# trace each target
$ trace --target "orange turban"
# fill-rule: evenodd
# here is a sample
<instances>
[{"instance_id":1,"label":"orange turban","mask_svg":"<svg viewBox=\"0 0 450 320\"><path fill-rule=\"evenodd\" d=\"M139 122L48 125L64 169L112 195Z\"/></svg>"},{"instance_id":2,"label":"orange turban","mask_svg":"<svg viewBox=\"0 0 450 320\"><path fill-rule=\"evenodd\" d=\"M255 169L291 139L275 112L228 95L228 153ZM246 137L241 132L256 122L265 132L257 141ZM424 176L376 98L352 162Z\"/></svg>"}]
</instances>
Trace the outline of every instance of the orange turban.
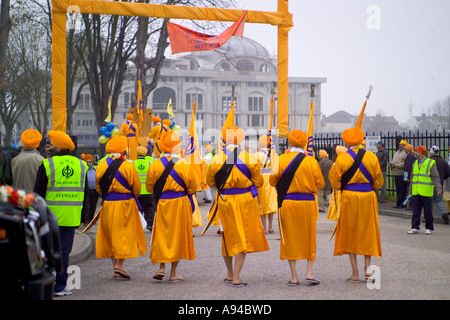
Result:
<instances>
[{"instance_id":1,"label":"orange turban","mask_svg":"<svg viewBox=\"0 0 450 320\"><path fill-rule=\"evenodd\" d=\"M319 157L322 158L328 158L328 153L324 150L319 150Z\"/></svg>"},{"instance_id":2,"label":"orange turban","mask_svg":"<svg viewBox=\"0 0 450 320\"><path fill-rule=\"evenodd\" d=\"M171 126L172 125L172 121L168 119L165 119L161 122L164 124L168 126Z\"/></svg>"},{"instance_id":3,"label":"orange turban","mask_svg":"<svg viewBox=\"0 0 450 320\"><path fill-rule=\"evenodd\" d=\"M264 149L264 147L268 147L269 143L270 143L270 139L269 136L265 135L262 135L259 139L260 146L261 145Z\"/></svg>"},{"instance_id":4,"label":"orange turban","mask_svg":"<svg viewBox=\"0 0 450 320\"><path fill-rule=\"evenodd\" d=\"M126 119L129 120L133 120L134 118L133 114L127 114Z\"/></svg>"},{"instance_id":5,"label":"orange turban","mask_svg":"<svg viewBox=\"0 0 450 320\"><path fill-rule=\"evenodd\" d=\"M65 132L57 130L51 130L47 133L50 138L52 145L60 149L67 149L71 151L75 149L75 145L71 139Z\"/></svg>"},{"instance_id":6,"label":"orange turban","mask_svg":"<svg viewBox=\"0 0 450 320\"><path fill-rule=\"evenodd\" d=\"M93 156L90 154L81 154L81 156L82 160L86 161L91 160L89 161L93 162Z\"/></svg>"},{"instance_id":7,"label":"orange turban","mask_svg":"<svg viewBox=\"0 0 450 320\"><path fill-rule=\"evenodd\" d=\"M42 139L42 136L40 132L36 130L32 129L27 129L22 133L21 138L22 143L25 148L38 148L39 145Z\"/></svg>"},{"instance_id":8,"label":"orange turban","mask_svg":"<svg viewBox=\"0 0 450 320\"><path fill-rule=\"evenodd\" d=\"M306 133L300 130L294 129L289 132L288 137L289 145L293 147L298 147L303 148L306 146L307 142L307 138Z\"/></svg>"},{"instance_id":9,"label":"orange turban","mask_svg":"<svg viewBox=\"0 0 450 320\"><path fill-rule=\"evenodd\" d=\"M407 144L405 147L405 149L407 149L411 151L412 152L414 152L415 151L413 146L411 144Z\"/></svg>"},{"instance_id":10,"label":"orange turban","mask_svg":"<svg viewBox=\"0 0 450 320\"><path fill-rule=\"evenodd\" d=\"M146 156L147 154L147 148L143 146L138 146L136 149L137 155L142 156Z\"/></svg>"},{"instance_id":11,"label":"orange turban","mask_svg":"<svg viewBox=\"0 0 450 320\"><path fill-rule=\"evenodd\" d=\"M161 118L156 116L153 116L152 119L153 123L161 122Z\"/></svg>"},{"instance_id":12,"label":"orange turban","mask_svg":"<svg viewBox=\"0 0 450 320\"><path fill-rule=\"evenodd\" d=\"M226 144L234 144L239 145L244 139L245 135L244 131L240 127L234 126L228 126L222 133L224 139Z\"/></svg>"},{"instance_id":13,"label":"orange turban","mask_svg":"<svg viewBox=\"0 0 450 320\"><path fill-rule=\"evenodd\" d=\"M127 146L127 139L125 136L117 135L119 136L112 137L107 143L105 147L105 150L109 153L122 153L126 150Z\"/></svg>"},{"instance_id":14,"label":"orange turban","mask_svg":"<svg viewBox=\"0 0 450 320\"><path fill-rule=\"evenodd\" d=\"M213 150L212 146L210 144L206 144L205 147L206 150L211 151Z\"/></svg>"},{"instance_id":15,"label":"orange turban","mask_svg":"<svg viewBox=\"0 0 450 320\"><path fill-rule=\"evenodd\" d=\"M348 149L346 147L338 145L337 147L336 145L336 153L338 156L343 153L347 152Z\"/></svg>"},{"instance_id":16,"label":"orange turban","mask_svg":"<svg viewBox=\"0 0 450 320\"><path fill-rule=\"evenodd\" d=\"M428 152L426 148L423 146L418 146L416 149L416 151L426 156L427 156Z\"/></svg>"},{"instance_id":17,"label":"orange turban","mask_svg":"<svg viewBox=\"0 0 450 320\"><path fill-rule=\"evenodd\" d=\"M364 133L362 129L361 128L353 127L355 128L350 128L343 131L342 134L342 138L343 140L349 147L352 146L360 144L364 141Z\"/></svg>"},{"instance_id":18,"label":"orange turban","mask_svg":"<svg viewBox=\"0 0 450 320\"><path fill-rule=\"evenodd\" d=\"M179 135L175 132L171 131L166 131L161 137L159 141L163 151L167 153L175 153L179 151L180 150L181 142Z\"/></svg>"}]
</instances>

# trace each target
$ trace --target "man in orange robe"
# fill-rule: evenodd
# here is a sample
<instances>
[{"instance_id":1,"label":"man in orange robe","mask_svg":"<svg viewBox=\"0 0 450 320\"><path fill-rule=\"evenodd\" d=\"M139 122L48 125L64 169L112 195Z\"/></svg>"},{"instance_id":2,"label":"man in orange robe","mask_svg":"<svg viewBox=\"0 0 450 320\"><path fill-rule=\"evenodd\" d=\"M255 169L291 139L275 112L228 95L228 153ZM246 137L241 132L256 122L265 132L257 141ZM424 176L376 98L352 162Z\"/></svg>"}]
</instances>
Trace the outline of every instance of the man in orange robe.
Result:
<instances>
[{"instance_id":1,"label":"man in orange robe","mask_svg":"<svg viewBox=\"0 0 450 320\"><path fill-rule=\"evenodd\" d=\"M247 152L238 150L234 164L228 176L222 186L217 185L216 175L225 163L226 159L230 157L244 138L244 132L240 127L227 127L223 135L226 145L226 152L219 152L212 160L207 174L206 181L209 186L221 188L220 192L225 200L218 198L218 212L222 237L222 254L224 258L228 274L224 282L231 283L236 287L241 287L247 284L239 276L247 253L270 250L263 231L259 216L260 207L258 201L257 188L262 186L264 181L259 166L255 157ZM235 264L233 269L233 257L235 257Z\"/></svg>"},{"instance_id":2,"label":"man in orange robe","mask_svg":"<svg viewBox=\"0 0 450 320\"><path fill-rule=\"evenodd\" d=\"M378 204L375 191L383 185L383 177L378 159L373 152L365 152L361 163L346 185L342 182L349 178L344 175L353 165L358 154L364 150L362 144L364 137L364 132L359 128L351 128L343 131L342 138L349 148L347 152L340 155L336 160L334 165L329 174L330 181L334 190L341 190L341 197L338 220L336 228L334 255L349 254L353 274L347 280L351 282L359 282L356 255L365 255L365 264L364 268L366 280L370 276L366 271L370 265L372 256L382 257L378 216Z\"/></svg>"},{"instance_id":3,"label":"man in orange robe","mask_svg":"<svg viewBox=\"0 0 450 320\"><path fill-rule=\"evenodd\" d=\"M300 164L296 170L279 212L280 230L282 238L280 242L280 259L288 259L291 272L291 278L287 285L299 285L298 276L296 270L296 260L307 259L306 284L315 285L320 283L315 279L312 268L316 255L316 223L318 212L318 207L316 199L317 193L317 189L324 188L324 179L317 161L312 157L304 155L307 141L306 133L300 130L292 130L288 135L288 139L290 146L290 152L279 156L277 167L272 168L272 173L270 177L270 182L275 188L282 178L291 168L297 156L304 157Z\"/></svg>"},{"instance_id":4,"label":"man in orange robe","mask_svg":"<svg viewBox=\"0 0 450 320\"><path fill-rule=\"evenodd\" d=\"M130 278L130 276L125 270L123 266L124 260L130 258L136 258L147 253L147 246L144 232L140 217L139 208L140 205L137 198L141 190L141 183L137 172L132 162L123 160L122 154L125 150L127 146L127 139L123 136L117 136L110 139L106 145L106 151L112 155L105 160L99 163L96 173L96 188L98 193L104 195L102 206L99 213L99 221L96 239L96 257L99 258L111 257L113 262L113 278ZM123 161L118 169L110 186L107 186L108 190L102 190L101 185L102 178L108 169L113 163L113 161Z\"/></svg>"},{"instance_id":5,"label":"man in orange robe","mask_svg":"<svg viewBox=\"0 0 450 320\"><path fill-rule=\"evenodd\" d=\"M136 160L137 158L137 154L136 149L138 145L138 127L133 121L134 118L132 114L127 114L127 121L121 125L120 134L122 136L126 137L127 139L127 148L126 148L128 159L132 160Z\"/></svg>"},{"instance_id":6,"label":"man in orange robe","mask_svg":"<svg viewBox=\"0 0 450 320\"><path fill-rule=\"evenodd\" d=\"M146 187L148 191L153 193L157 202L153 232L151 240L151 247L150 258L152 263L159 263L160 267L153 277L154 279L161 280L165 275L165 263L171 263L171 269L169 278L169 282L178 282L184 280L176 271L180 259L194 260L196 257L193 238L192 227L193 214L195 207L192 195L196 192L199 182L194 179L190 172L190 165L185 159L178 159L164 182L160 197L154 188L158 181L171 160L178 157L181 142L178 134L172 131L166 131L159 140L161 148L164 153L164 157L156 160L152 163L148 172L146 180Z\"/></svg>"}]
</instances>

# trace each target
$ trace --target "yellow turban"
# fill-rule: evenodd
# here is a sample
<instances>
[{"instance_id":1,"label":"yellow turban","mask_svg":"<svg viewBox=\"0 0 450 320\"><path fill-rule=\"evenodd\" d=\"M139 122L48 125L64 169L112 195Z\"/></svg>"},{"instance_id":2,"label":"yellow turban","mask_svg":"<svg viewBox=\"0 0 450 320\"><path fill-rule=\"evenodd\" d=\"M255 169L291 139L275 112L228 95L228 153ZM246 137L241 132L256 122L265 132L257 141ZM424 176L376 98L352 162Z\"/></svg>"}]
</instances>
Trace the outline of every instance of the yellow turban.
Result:
<instances>
[{"instance_id":1,"label":"yellow turban","mask_svg":"<svg viewBox=\"0 0 450 320\"><path fill-rule=\"evenodd\" d=\"M170 131L166 131L161 137L159 141L161 143L159 144L164 152L169 153L177 153L180 149L181 145L181 141L179 136L176 132Z\"/></svg>"},{"instance_id":2,"label":"yellow turban","mask_svg":"<svg viewBox=\"0 0 450 320\"><path fill-rule=\"evenodd\" d=\"M239 145L244 139L245 135L244 131L240 127L234 126L228 126L222 133L224 139L226 144L234 144Z\"/></svg>"},{"instance_id":3,"label":"yellow turban","mask_svg":"<svg viewBox=\"0 0 450 320\"><path fill-rule=\"evenodd\" d=\"M336 145L336 153L338 156L343 153L347 152L348 149L346 147L338 145L337 147Z\"/></svg>"},{"instance_id":4,"label":"yellow turban","mask_svg":"<svg viewBox=\"0 0 450 320\"><path fill-rule=\"evenodd\" d=\"M307 138L306 133L300 130L294 129L295 130L291 130L288 135L288 139L290 146L295 147L305 148L305 147L307 143Z\"/></svg>"},{"instance_id":5,"label":"yellow turban","mask_svg":"<svg viewBox=\"0 0 450 320\"><path fill-rule=\"evenodd\" d=\"M36 130L32 129L27 129L22 133L21 138L22 143L25 148L38 148L39 145L42 139L42 136L40 132Z\"/></svg>"},{"instance_id":6,"label":"yellow turban","mask_svg":"<svg viewBox=\"0 0 450 320\"><path fill-rule=\"evenodd\" d=\"M134 118L133 114L127 114L126 119L129 120L133 120Z\"/></svg>"},{"instance_id":7,"label":"yellow turban","mask_svg":"<svg viewBox=\"0 0 450 320\"><path fill-rule=\"evenodd\" d=\"M360 144L364 141L364 133L362 129L361 128L353 127L355 128L350 128L343 131L342 134L342 138L343 140L349 147L352 146Z\"/></svg>"},{"instance_id":8,"label":"yellow turban","mask_svg":"<svg viewBox=\"0 0 450 320\"><path fill-rule=\"evenodd\" d=\"M213 150L212 146L210 144L206 144L205 147L206 150L211 151Z\"/></svg>"},{"instance_id":9,"label":"yellow turban","mask_svg":"<svg viewBox=\"0 0 450 320\"><path fill-rule=\"evenodd\" d=\"M147 148L143 146L138 146L136 149L137 155L142 156L146 156L147 154Z\"/></svg>"},{"instance_id":10,"label":"yellow turban","mask_svg":"<svg viewBox=\"0 0 450 320\"><path fill-rule=\"evenodd\" d=\"M264 149L264 147L268 147L269 143L270 143L270 139L269 136L265 135L262 135L259 139L260 146L261 145Z\"/></svg>"},{"instance_id":11,"label":"yellow turban","mask_svg":"<svg viewBox=\"0 0 450 320\"><path fill-rule=\"evenodd\" d=\"M171 126L172 125L172 121L168 119L165 119L161 122L164 124L168 126Z\"/></svg>"},{"instance_id":12,"label":"yellow turban","mask_svg":"<svg viewBox=\"0 0 450 320\"><path fill-rule=\"evenodd\" d=\"M319 157L322 158L328 158L328 153L324 150L319 150Z\"/></svg>"},{"instance_id":13,"label":"yellow turban","mask_svg":"<svg viewBox=\"0 0 450 320\"><path fill-rule=\"evenodd\" d=\"M60 149L67 149L71 151L75 149L75 145L71 139L65 132L57 130L51 130L47 133L50 138L52 145Z\"/></svg>"},{"instance_id":14,"label":"yellow turban","mask_svg":"<svg viewBox=\"0 0 450 320\"><path fill-rule=\"evenodd\" d=\"M127 139L125 136L117 135L119 136L112 137L107 143L105 147L105 150L109 153L122 153L126 150L127 146Z\"/></svg>"},{"instance_id":15,"label":"yellow turban","mask_svg":"<svg viewBox=\"0 0 450 320\"><path fill-rule=\"evenodd\" d=\"M400 144L404 144L406 146L408 144L406 140L402 140L401 139Z\"/></svg>"}]
</instances>

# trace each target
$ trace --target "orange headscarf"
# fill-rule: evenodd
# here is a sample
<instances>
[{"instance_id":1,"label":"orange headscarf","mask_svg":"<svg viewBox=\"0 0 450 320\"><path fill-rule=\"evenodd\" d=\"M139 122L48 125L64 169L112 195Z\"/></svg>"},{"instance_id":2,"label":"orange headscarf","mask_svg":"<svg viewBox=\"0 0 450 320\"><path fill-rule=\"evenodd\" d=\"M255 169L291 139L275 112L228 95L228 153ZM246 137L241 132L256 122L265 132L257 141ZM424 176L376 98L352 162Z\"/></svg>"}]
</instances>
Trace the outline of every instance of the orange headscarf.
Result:
<instances>
[{"instance_id":1,"label":"orange headscarf","mask_svg":"<svg viewBox=\"0 0 450 320\"><path fill-rule=\"evenodd\" d=\"M416 149L416 151L426 156L427 156L428 152L426 148L423 146L418 146Z\"/></svg>"},{"instance_id":2,"label":"orange headscarf","mask_svg":"<svg viewBox=\"0 0 450 320\"><path fill-rule=\"evenodd\" d=\"M60 149L67 149L71 151L75 149L75 146L72 140L65 132L58 130L51 130L47 133L50 138L52 145Z\"/></svg>"},{"instance_id":3,"label":"orange headscarf","mask_svg":"<svg viewBox=\"0 0 450 320\"><path fill-rule=\"evenodd\" d=\"M40 132L36 130L32 129L27 129L22 133L21 138L22 143L25 148L38 148L39 145L42 139L42 136Z\"/></svg>"},{"instance_id":4,"label":"orange headscarf","mask_svg":"<svg viewBox=\"0 0 450 320\"><path fill-rule=\"evenodd\" d=\"M107 143L105 147L105 150L109 153L122 153L126 150L127 146L127 139L125 136L117 135L119 136L112 137Z\"/></svg>"},{"instance_id":5,"label":"orange headscarf","mask_svg":"<svg viewBox=\"0 0 450 320\"><path fill-rule=\"evenodd\" d=\"M172 131L166 131L161 137L159 141L162 148L164 152L169 153L177 153L180 149L181 145L181 141L179 135L176 133Z\"/></svg>"},{"instance_id":6,"label":"orange headscarf","mask_svg":"<svg viewBox=\"0 0 450 320\"><path fill-rule=\"evenodd\" d=\"M307 137L306 133L300 130L294 129L295 130L291 130L288 135L288 139L290 146L294 147L305 148L305 147L307 143Z\"/></svg>"}]
</instances>

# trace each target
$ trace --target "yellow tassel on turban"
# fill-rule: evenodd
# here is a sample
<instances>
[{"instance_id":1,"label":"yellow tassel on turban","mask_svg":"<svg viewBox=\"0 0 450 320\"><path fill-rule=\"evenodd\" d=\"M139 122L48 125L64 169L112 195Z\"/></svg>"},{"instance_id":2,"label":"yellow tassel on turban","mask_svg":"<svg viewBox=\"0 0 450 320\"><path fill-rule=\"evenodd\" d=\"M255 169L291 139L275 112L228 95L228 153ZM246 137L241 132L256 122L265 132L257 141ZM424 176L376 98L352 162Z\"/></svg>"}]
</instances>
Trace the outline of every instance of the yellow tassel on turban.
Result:
<instances>
[{"instance_id":1,"label":"yellow tassel on turban","mask_svg":"<svg viewBox=\"0 0 450 320\"><path fill-rule=\"evenodd\" d=\"M21 138L22 143L25 148L37 148L42 140L42 136L40 132L36 130L32 129L27 129L22 133Z\"/></svg>"},{"instance_id":2,"label":"yellow tassel on turban","mask_svg":"<svg viewBox=\"0 0 450 320\"><path fill-rule=\"evenodd\" d=\"M71 151L75 149L75 146L73 142L69 136L64 132L59 130L51 130L47 133L50 138L52 145L60 149L67 149Z\"/></svg>"},{"instance_id":3,"label":"yellow tassel on turban","mask_svg":"<svg viewBox=\"0 0 450 320\"><path fill-rule=\"evenodd\" d=\"M342 138L343 140L349 147L352 146L360 144L364 141L364 133L362 129L357 127L353 127L355 128L350 128L343 131L342 134Z\"/></svg>"},{"instance_id":4,"label":"yellow tassel on turban","mask_svg":"<svg viewBox=\"0 0 450 320\"><path fill-rule=\"evenodd\" d=\"M111 153L122 153L126 150L127 146L127 139L125 136L117 135L119 136L112 137L107 143L105 147L106 152Z\"/></svg>"},{"instance_id":5,"label":"yellow tassel on turban","mask_svg":"<svg viewBox=\"0 0 450 320\"><path fill-rule=\"evenodd\" d=\"M226 144L234 144L238 145L244 140L245 136L244 130L239 127L235 126L228 126L222 133L222 135L224 139Z\"/></svg>"},{"instance_id":6,"label":"yellow tassel on turban","mask_svg":"<svg viewBox=\"0 0 450 320\"><path fill-rule=\"evenodd\" d=\"M176 153L180 150L181 142L180 138L178 134L172 131L166 131L161 137L159 141L159 145L163 148L161 149L166 153Z\"/></svg>"},{"instance_id":7,"label":"yellow tassel on turban","mask_svg":"<svg viewBox=\"0 0 450 320\"><path fill-rule=\"evenodd\" d=\"M319 150L319 157L322 158L328 158L328 153L324 150Z\"/></svg>"},{"instance_id":8,"label":"yellow tassel on turban","mask_svg":"<svg viewBox=\"0 0 450 320\"><path fill-rule=\"evenodd\" d=\"M261 145L264 149L264 147L268 147L269 143L270 143L270 139L269 136L265 135L262 135L259 139L260 146Z\"/></svg>"},{"instance_id":9,"label":"yellow tassel on turban","mask_svg":"<svg viewBox=\"0 0 450 320\"><path fill-rule=\"evenodd\" d=\"M307 137L306 133L300 130L294 129L289 132L288 137L289 145L292 147L306 148L305 147L307 143Z\"/></svg>"},{"instance_id":10,"label":"yellow tassel on turban","mask_svg":"<svg viewBox=\"0 0 450 320\"><path fill-rule=\"evenodd\" d=\"M137 155L140 156L146 156L147 154L147 148L143 146L138 146L136 149Z\"/></svg>"}]
</instances>

